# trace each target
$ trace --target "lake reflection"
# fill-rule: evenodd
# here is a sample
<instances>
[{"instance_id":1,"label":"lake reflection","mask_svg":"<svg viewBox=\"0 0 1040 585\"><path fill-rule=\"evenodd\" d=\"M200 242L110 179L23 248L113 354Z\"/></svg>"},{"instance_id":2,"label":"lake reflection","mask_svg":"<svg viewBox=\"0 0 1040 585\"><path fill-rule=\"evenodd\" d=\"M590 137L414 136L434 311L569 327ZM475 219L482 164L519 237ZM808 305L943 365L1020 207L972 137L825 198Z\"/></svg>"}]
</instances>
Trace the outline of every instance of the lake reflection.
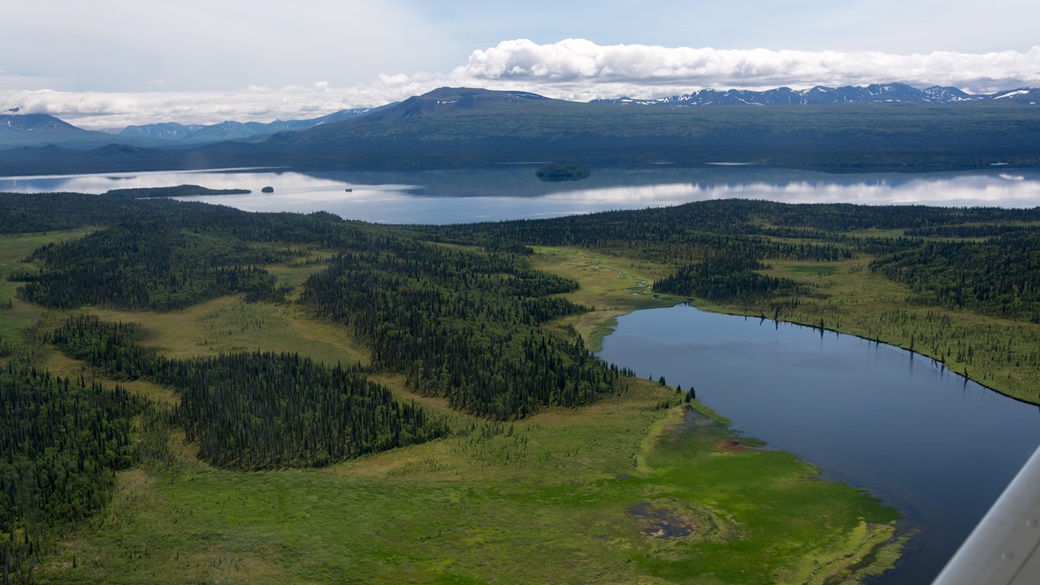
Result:
<instances>
[{"instance_id":1,"label":"lake reflection","mask_svg":"<svg viewBox=\"0 0 1040 585\"><path fill-rule=\"evenodd\" d=\"M917 174L878 174L840 175L745 166L714 166L641 170L596 169L590 178L580 182L544 183L534 176L535 165L508 165L494 168L437 171L387 172L325 172L305 173L264 169L105 174L70 176L0 178L0 191L26 192L63 191L102 193L111 189L197 184L212 189L252 189L252 195L181 198L231 206L250 211L331 212L346 218L381 223L454 223L541 218L608 210L671 206L694 201L737 198L797 203L912 204L950 206L1040 207L1040 170L995 168L988 172ZM274 194L259 193L263 186L274 187Z\"/></svg>"},{"instance_id":2,"label":"lake reflection","mask_svg":"<svg viewBox=\"0 0 1040 585\"><path fill-rule=\"evenodd\" d=\"M849 336L769 321L702 312L686 305L672 308L641 311L619 318L617 330L605 339L601 358L634 369L639 376L665 377L669 383L695 388L700 400L733 421L734 429L765 440L770 447L790 451L823 468L825 475L867 488L904 512L907 526L923 528L922 535L912 540L899 569L878 582L891 583L929 583L1040 443L1040 408L1012 400L954 374L919 354Z\"/></svg>"}]
</instances>

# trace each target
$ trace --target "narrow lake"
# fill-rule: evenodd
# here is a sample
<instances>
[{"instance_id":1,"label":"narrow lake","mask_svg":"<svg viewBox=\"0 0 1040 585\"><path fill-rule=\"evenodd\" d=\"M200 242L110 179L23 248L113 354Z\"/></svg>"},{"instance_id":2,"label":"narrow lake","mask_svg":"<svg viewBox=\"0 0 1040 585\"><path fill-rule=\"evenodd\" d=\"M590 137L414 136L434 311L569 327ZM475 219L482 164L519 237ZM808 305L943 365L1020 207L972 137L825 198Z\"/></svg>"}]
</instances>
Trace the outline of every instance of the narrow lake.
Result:
<instances>
[{"instance_id":1,"label":"narrow lake","mask_svg":"<svg viewBox=\"0 0 1040 585\"><path fill-rule=\"evenodd\" d=\"M1040 206L1040 169L1006 169L1000 166L984 171L921 174L893 173L840 175L749 166L714 165L692 168L663 167L650 170L593 169L590 178L576 182L546 183L534 176L539 164L517 164L491 168L408 172L341 172L307 173L268 169L103 174L67 176L0 177L0 192L71 192L102 193L112 189L194 184L213 189L250 189L252 194L180 198L230 206L249 211L331 212L345 218L380 223L413 223L438 224L542 218L610 210L671 206L693 201L734 198L757 199L796 203L922 204L926 205L1024 207ZM273 193L260 193L265 186L273 187Z\"/></svg>"},{"instance_id":2,"label":"narrow lake","mask_svg":"<svg viewBox=\"0 0 1040 585\"><path fill-rule=\"evenodd\" d=\"M1007 398L936 365L933 361L901 349L850 336L766 320L703 312L687 305L670 308L639 311L619 318L615 332L605 338L601 358L634 369L639 376L665 377L669 384L695 388L699 400L733 421L733 429L766 441L770 448L788 450L823 469L823 476L863 487L904 512L906 528L922 530L910 543L900 566L877 583L929 584L1040 443L1040 408Z\"/></svg>"}]
</instances>

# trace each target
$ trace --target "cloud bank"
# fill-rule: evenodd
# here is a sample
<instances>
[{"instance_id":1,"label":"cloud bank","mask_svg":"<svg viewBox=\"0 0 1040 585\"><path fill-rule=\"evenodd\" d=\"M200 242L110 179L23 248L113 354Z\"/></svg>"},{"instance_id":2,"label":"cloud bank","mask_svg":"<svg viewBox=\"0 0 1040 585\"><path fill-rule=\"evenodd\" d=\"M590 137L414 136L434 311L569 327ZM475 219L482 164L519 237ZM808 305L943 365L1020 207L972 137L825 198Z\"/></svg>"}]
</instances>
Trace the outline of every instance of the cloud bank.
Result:
<instances>
[{"instance_id":1,"label":"cloud bank","mask_svg":"<svg viewBox=\"0 0 1040 585\"><path fill-rule=\"evenodd\" d=\"M120 128L127 125L171 121L186 123L215 123L230 119L239 121L310 118L347 108L375 106L417 95L440 86L463 86L529 91L556 98L580 101L614 97L652 98L685 93L704 88L762 89L783 86L797 88L901 82L920 87L948 84L976 94L1040 84L1040 44L1024 52L1010 51L979 53L938 52L904 55L869 51L857 52L778 50L743 50L635 45L599 45L584 39L570 39L546 45L522 39L501 42L497 46L472 52L466 63L447 73L380 75L373 83L337 88L325 82L274 89L253 86L238 92L175 92L115 93L0 90L0 112L15 108L27 113L48 113L88 128Z\"/></svg>"},{"instance_id":2,"label":"cloud bank","mask_svg":"<svg viewBox=\"0 0 1040 585\"><path fill-rule=\"evenodd\" d=\"M917 86L952 85L970 92L987 92L1040 83L1040 44L1026 52L1006 51L981 54L946 52L905 55L872 52L741 50L633 45L601 46L583 39L570 39L552 44L538 44L522 39L505 41L495 47L472 53L467 63L452 72L450 77L483 81L573 86L584 97L600 97L604 88L631 86L645 97L675 88L761 89L782 86L806 88L818 85L851 85L881 82L901 82Z\"/></svg>"}]
</instances>

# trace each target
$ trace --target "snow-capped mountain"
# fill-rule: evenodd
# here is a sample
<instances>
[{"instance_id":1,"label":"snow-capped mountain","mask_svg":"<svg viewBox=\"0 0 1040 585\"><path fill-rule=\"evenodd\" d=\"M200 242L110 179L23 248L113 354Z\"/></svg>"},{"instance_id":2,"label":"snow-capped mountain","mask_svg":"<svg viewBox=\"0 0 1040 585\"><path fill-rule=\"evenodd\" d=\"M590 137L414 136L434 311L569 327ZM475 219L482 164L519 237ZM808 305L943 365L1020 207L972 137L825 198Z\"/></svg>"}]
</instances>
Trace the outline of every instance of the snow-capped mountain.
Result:
<instances>
[{"instance_id":1,"label":"snow-capped mountain","mask_svg":"<svg viewBox=\"0 0 1040 585\"><path fill-rule=\"evenodd\" d=\"M944 104L988 101L1004 99L1021 103L1040 103L1040 88L1025 88L991 94L969 94L957 88L936 86L920 89L901 83L885 84L873 84L866 86L851 86L833 87L817 86L809 89L797 90L785 87L762 91L732 89L728 90L705 89L691 93L654 99L635 99L624 97L596 101L601 102L642 105L702 106L715 105L817 105L851 103L929 103Z\"/></svg>"}]
</instances>

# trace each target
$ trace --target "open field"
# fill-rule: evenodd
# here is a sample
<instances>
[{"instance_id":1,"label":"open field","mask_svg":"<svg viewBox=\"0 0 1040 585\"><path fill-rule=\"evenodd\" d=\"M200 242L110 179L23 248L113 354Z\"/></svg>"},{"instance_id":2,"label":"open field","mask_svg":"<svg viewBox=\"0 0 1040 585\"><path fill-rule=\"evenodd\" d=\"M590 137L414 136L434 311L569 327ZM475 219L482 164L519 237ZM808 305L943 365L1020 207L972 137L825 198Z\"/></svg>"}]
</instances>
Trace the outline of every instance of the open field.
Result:
<instances>
[{"instance_id":1,"label":"open field","mask_svg":"<svg viewBox=\"0 0 1040 585\"><path fill-rule=\"evenodd\" d=\"M683 298L670 295L654 295L651 287L653 279L668 274L669 267L645 261L640 261L582 249L541 247L535 249L536 253L531 262L536 269L554 273L577 281L581 285L578 290L561 296L575 303L592 308L591 312L562 319L556 324L562 329L571 328L583 337L587 346L594 351L600 350L603 337L613 331L615 317L640 309L665 307L684 302Z\"/></svg>"},{"instance_id":2,"label":"open field","mask_svg":"<svg viewBox=\"0 0 1040 585\"><path fill-rule=\"evenodd\" d=\"M18 349L28 349L25 339L26 329L36 324L45 311L14 298L19 284L8 280L9 275L21 270L29 269L30 265L23 262L34 250L44 245L82 237L93 230L85 229L65 232L58 232L12 236L0 236L0 303L11 303L10 310L0 305L0 359L3 359L6 346L8 352Z\"/></svg>"},{"instance_id":3,"label":"open field","mask_svg":"<svg viewBox=\"0 0 1040 585\"><path fill-rule=\"evenodd\" d=\"M199 355L216 355L220 353L259 351L296 352L331 365L342 364L368 363L368 353L340 326L323 322L311 317L298 307L265 303L247 303L239 296L217 298L197 305L185 310L161 313L126 311L92 308L85 311L104 321L115 322L131 322L141 324L146 332L141 345L156 348L170 358L184 358Z\"/></svg>"}]
</instances>

